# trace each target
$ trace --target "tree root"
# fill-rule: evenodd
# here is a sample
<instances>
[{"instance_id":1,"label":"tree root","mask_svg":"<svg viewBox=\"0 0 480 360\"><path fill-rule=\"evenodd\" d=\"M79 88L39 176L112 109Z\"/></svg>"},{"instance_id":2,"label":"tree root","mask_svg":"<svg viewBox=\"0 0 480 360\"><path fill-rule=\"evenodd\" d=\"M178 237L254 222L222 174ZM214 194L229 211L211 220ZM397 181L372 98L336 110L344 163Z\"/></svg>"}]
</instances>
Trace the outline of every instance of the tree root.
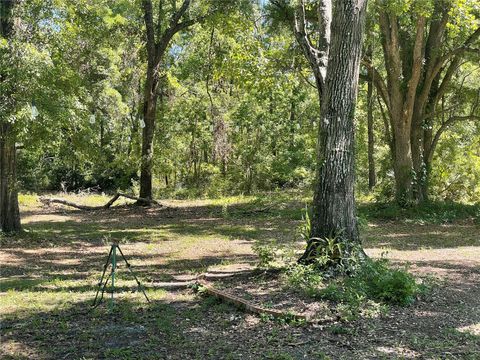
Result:
<instances>
[{"instance_id":1,"label":"tree root","mask_svg":"<svg viewBox=\"0 0 480 360\"><path fill-rule=\"evenodd\" d=\"M116 193L105 205L97 206L91 206L78 204L70 201L58 198L45 198L41 197L40 200L42 203L48 206L53 203L56 203L72 207L78 209L88 211L109 209L120 197L124 197L133 200L146 204L151 205L153 204L157 206L164 206L157 201L150 199L142 198L127 194L121 193Z\"/></svg>"}]
</instances>

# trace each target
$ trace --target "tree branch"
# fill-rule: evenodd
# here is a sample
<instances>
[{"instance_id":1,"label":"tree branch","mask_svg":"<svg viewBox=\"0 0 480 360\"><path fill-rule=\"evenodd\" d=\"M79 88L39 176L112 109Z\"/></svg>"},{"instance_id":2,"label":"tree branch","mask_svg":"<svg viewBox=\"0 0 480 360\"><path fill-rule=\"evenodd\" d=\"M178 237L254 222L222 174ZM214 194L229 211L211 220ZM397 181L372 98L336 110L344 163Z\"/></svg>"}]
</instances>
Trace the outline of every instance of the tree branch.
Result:
<instances>
[{"instance_id":1,"label":"tree branch","mask_svg":"<svg viewBox=\"0 0 480 360\"><path fill-rule=\"evenodd\" d=\"M414 46L413 50L412 69L412 73L410 78L408 82L407 92L406 96L403 110L404 116L409 120L413 111L415 103L415 97L420 78L422 72L423 50L423 43L425 24L425 18L422 16L418 18L416 28L416 37Z\"/></svg>"},{"instance_id":2,"label":"tree branch","mask_svg":"<svg viewBox=\"0 0 480 360\"><path fill-rule=\"evenodd\" d=\"M391 111L390 102L388 95L388 90L385 81L377 69L376 69L368 58L364 57L362 64L366 67L368 75L368 79L373 81L382 99L385 103L389 112Z\"/></svg>"},{"instance_id":3,"label":"tree branch","mask_svg":"<svg viewBox=\"0 0 480 360\"><path fill-rule=\"evenodd\" d=\"M314 73L317 83L317 87L321 93L322 92L326 75L328 59L328 51L330 36L331 10L331 0L322 0L319 6L319 47L315 48L310 40L309 36L306 29L305 18L305 6L303 0L297 0L297 4L295 8L295 14L294 18L295 22L295 27L294 34L297 41L301 47Z\"/></svg>"},{"instance_id":4,"label":"tree branch","mask_svg":"<svg viewBox=\"0 0 480 360\"><path fill-rule=\"evenodd\" d=\"M387 72L387 78L388 94L390 98L390 106L394 106L393 102L397 103L397 107L402 100L402 93L400 81L401 75L401 63L399 50L397 18L394 16L381 11L379 14L380 29L382 34L382 45L384 53L385 65Z\"/></svg>"},{"instance_id":5,"label":"tree branch","mask_svg":"<svg viewBox=\"0 0 480 360\"><path fill-rule=\"evenodd\" d=\"M463 45L453 50L442 57L440 59L437 64L436 69L438 72L442 69L448 60L452 60L439 87L437 94L437 98L441 97L446 91L446 89L453 75L459 66L461 61L462 56L465 52L469 50L471 45L480 37L480 26L476 31L471 34L464 43Z\"/></svg>"},{"instance_id":6,"label":"tree branch","mask_svg":"<svg viewBox=\"0 0 480 360\"><path fill-rule=\"evenodd\" d=\"M47 198L41 197L40 201L46 205L50 205L52 203L56 203L72 207L78 209L87 211L109 209L113 205L115 201L119 199L119 197L124 197L133 200L140 200L150 205L154 204L158 206L163 206L155 200L136 197L128 194L120 193L116 193L105 205L97 206L91 206L78 204L67 200L56 198Z\"/></svg>"},{"instance_id":7,"label":"tree branch","mask_svg":"<svg viewBox=\"0 0 480 360\"><path fill-rule=\"evenodd\" d=\"M421 91L416 102L423 109L429 97L432 85L436 77L443 67L443 63L439 62L441 44L445 31L447 23L448 23L450 6L445 7L442 2L436 2L436 12L444 14L440 19L432 21L428 34L425 49L425 59L426 63L425 68L425 73L422 86L421 87Z\"/></svg>"},{"instance_id":8,"label":"tree branch","mask_svg":"<svg viewBox=\"0 0 480 360\"><path fill-rule=\"evenodd\" d=\"M464 43L460 46L446 54L442 57L443 62L447 61L449 59L453 56L458 56L463 54L464 52L472 50L473 49L469 47L480 37L480 27L470 35Z\"/></svg>"},{"instance_id":9,"label":"tree branch","mask_svg":"<svg viewBox=\"0 0 480 360\"><path fill-rule=\"evenodd\" d=\"M184 0L181 7L172 15L168 28L166 28L161 37L155 46L155 66L159 65L164 54L171 40L175 34L184 29L195 24L199 19L184 20L183 22L180 22L181 18L184 16L190 5L191 0Z\"/></svg>"},{"instance_id":10,"label":"tree branch","mask_svg":"<svg viewBox=\"0 0 480 360\"><path fill-rule=\"evenodd\" d=\"M386 115L381 102L380 97L377 96L377 102L378 102L385 128L385 134L386 140L392 154L394 155L395 153L394 148L394 144L390 128L390 125L389 120Z\"/></svg>"},{"instance_id":11,"label":"tree branch","mask_svg":"<svg viewBox=\"0 0 480 360\"><path fill-rule=\"evenodd\" d=\"M479 116L471 114L470 115L462 116L453 116L451 117L443 123L437 131L432 142L430 149L426 157L428 162L431 162L433 155L435 147L436 147L441 136L450 126L457 122L464 121L473 120L480 121L480 116Z\"/></svg>"}]
</instances>

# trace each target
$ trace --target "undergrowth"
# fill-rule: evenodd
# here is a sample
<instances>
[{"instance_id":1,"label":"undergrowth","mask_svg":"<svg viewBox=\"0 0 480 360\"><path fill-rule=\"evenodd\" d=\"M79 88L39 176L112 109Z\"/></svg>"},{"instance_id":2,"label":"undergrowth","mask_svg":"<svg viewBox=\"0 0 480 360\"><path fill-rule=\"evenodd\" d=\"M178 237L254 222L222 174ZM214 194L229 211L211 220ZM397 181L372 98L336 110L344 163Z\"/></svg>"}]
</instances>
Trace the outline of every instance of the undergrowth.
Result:
<instances>
[{"instance_id":1,"label":"undergrowth","mask_svg":"<svg viewBox=\"0 0 480 360\"><path fill-rule=\"evenodd\" d=\"M359 204L358 208L360 217L367 220L398 220L420 224L442 224L449 223L460 220L472 220L477 223L480 223L480 204L469 205L460 203L450 202L431 202L414 206L406 207L402 207L394 203L372 203Z\"/></svg>"},{"instance_id":2,"label":"undergrowth","mask_svg":"<svg viewBox=\"0 0 480 360\"><path fill-rule=\"evenodd\" d=\"M290 266L285 273L285 278L289 287L310 297L321 300L328 300L337 303L337 308L342 313L342 317L346 319L354 318L363 313L376 309L382 310L386 305L395 305L406 306L412 304L420 295L425 293L428 289L427 285L418 283L414 277L405 269L395 268L390 265L387 259L383 258L379 260L367 259L359 266L353 274L340 276L333 278L324 274L315 264L305 265L295 264Z\"/></svg>"}]
</instances>

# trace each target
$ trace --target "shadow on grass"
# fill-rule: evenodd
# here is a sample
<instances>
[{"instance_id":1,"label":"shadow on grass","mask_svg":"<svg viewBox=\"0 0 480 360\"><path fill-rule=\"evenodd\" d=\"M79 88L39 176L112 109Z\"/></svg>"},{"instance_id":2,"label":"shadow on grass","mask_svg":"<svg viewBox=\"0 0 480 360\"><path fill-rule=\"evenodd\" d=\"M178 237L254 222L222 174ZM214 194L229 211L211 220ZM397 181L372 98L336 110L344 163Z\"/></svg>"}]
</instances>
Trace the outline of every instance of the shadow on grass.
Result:
<instances>
[{"instance_id":1,"label":"shadow on grass","mask_svg":"<svg viewBox=\"0 0 480 360\"><path fill-rule=\"evenodd\" d=\"M401 250L413 250L440 249L464 247L473 246L471 247L480 246L480 227L472 224L468 225L424 225L389 223L375 223L362 231L363 241L366 247L382 248Z\"/></svg>"},{"instance_id":2,"label":"shadow on grass","mask_svg":"<svg viewBox=\"0 0 480 360\"><path fill-rule=\"evenodd\" d=\"M92 282L92 278L100 277L108 254L109 246L102 246L80 253L74 250L57 252L48 252L40 255L34 251L27 252L22 249L4 249L4 253L16 259L14 263L1 265L1 275L8 278L0 281L0 291L29 289L33 290L37 288L41 291L42 285L56 283L77 281L82 282L88 281ZM164 281L166 277L170 280L174 274L199 274L206 271L210 266L225 265L233 263L245 263L254 264L256 260L255 256L248 254L227 255L223 254L207 256L201 256L191 259L173 259L158 253L129 254L128 250L121 246L128 261L139 278L146 282ZM118 256L117 260L119 276L128 279L133 279L122 258ZM65 288L60 289L68 291L78 287L70 284ZM79 286L85 290L92 288L84 284Z\"/></svg>"},{"instance_id":3,"label":"shadow on grass","mask_svg":"<svg viewBox=\"0 0 480 360\"><path fill-rule=\"evenodd\" d=\"M42 215L54 214L55 218L51 220L44 220L41 216L38 221L31 217L24 226L28 232L12 237L5 237L1 239L2 247L19 246L27 248L34 248L46 245L57 246L79 242L87 242L98 245L106 237L112 240L125 240L129 242L143 242L176 240L185 237L217 237L223 239L240 239L252 241L284 241L291 240L292 231L295 227L295 220L289 220L276 216L274 212L251 213L241 205L230 205L226 213L222 206L200 206L169 208L145 208L130 206L90 212L74 210L56 211L46 213ZM66 220L61 222L61 216L65 216Z\"/></svg>"},{"instance_id":4,"label":"shadow on grass","mask_svg":"<svg viewBox=\"0 0 480 360\"><path fill-rule=\"evenodd\" d=\"M44 246L59 246L80 243L100 244L105 237L114 240L124 240L131 243L139 242L194 241L204 238L230 240L243 240L262 243L291 243L298 238L296 231L304 205L299 201L292 200L286 203L281 203L281 208L265 207L261 203L235 204L225 206L217 205L164 208L147 208L127 206L92 212L87 212L76 210L56 210L44 213L58 215L53 221L31 218L25 227L30 232L13 237L0 239L2 247L13 247L36 248ZM382 205L360 205L360 213L371 212L372 226L365 226L362 233L366 247L383 247L402 250L414 250L428 248L443 248L465 246L480 246L479 226L472 223L449 225L439 225L398 222L394 223L378 221L382 213ZM467 216L477 208L472 207L459 213ZM61 221L62 215L66 215L66 221Z\"/></svg>"},{"instance_id":5,"label":"shadow on grass","mask_svg":"<svg viewBox=\"0 0 480 360\"><path fill-rule=\"evenodd\" d=\"M449 307L444 302L445 297L458 296L458 290L465 290L459 285L435 295L430 302L416 304L407 308L395 308L392 317L379 318L327 325L322 328L306 325L298 327L253 318L231 306L212 298L193 297L184 291L147 303L140 297L136 300L117 299L113 313L106 305L92 310L90 301L78 300L82 289L72 289L73 297L71 303L60 302L52 309L48 310L35 308L6 315L2 321L2 358L27 359L101 358L114 359L300 359L402 358L409 352L420 358L440 358L452 353L459 358L476 358L479 354L478 345L480 337L461 331L480 322L480 312L470 310L478 304L478 286L471 296L464 298L462 306ZM282 289L270 289L267 298L273 298Z\"/></svg>"}]
</instances>

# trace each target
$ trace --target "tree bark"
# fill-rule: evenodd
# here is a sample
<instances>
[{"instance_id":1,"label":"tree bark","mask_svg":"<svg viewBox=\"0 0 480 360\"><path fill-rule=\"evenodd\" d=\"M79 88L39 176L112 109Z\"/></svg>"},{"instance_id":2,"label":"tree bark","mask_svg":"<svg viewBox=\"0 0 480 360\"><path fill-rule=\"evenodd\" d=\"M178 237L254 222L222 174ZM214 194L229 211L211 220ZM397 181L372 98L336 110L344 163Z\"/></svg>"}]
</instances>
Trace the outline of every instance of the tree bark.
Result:
<instances>
[{"instance_id":1,"label":"tree bark","mask_svg":"<svg viewBox=\"0 0 480 360\"><path fill-rule=\"evenodd\" d=\"M315 239L321 239L337 237L343 242L345 252L355 245L360 245L360 239L357 224L354 191L354 119L362 44L366 7L366 1L357 1L336 1L333 5L331 28L331 36L329 40L328 59L324 87L318 90L321 97L321 107L318 143L317 166L317 180L314 195L310 239L305 252L299 260L302 264L310 262L316 257Z\"/></svg>"},{"instance_id":2,"label":"tree bark","mask_svg":"<svg viewBox=\"0 0 480 360\"><path fill-rule=\"evenodd\" d=\"M152 178L153 156L153 143L156 124L157 94L156 95L158 80L154 67L149 64L147 71L147 78L145 86L144 97L143 119L142 140L141 165L140 184L140 198L152 199Z\"/></svg>"},{"instance_id":3,"label":"tree bark","mask_svg":"<svg viewBox=\"0 0 480 360\"><path fill-rule=\"evenodd\" d=\"M412 201L413 193L413 164L410 133L412 124L412 116L414 111L417 88L422 74L423 44L423 35L425 27L425 18L420 16L417 20L415 38L411 50L407 51L402 47L398 18L394 14L380 11L379 20L382 37L382 44L387 73L387 80L386 84L388 101L386 101L393 132L392 146L393 150L392 157L393 161L396 187L396 201L403 205ZM375 83L380 91L384 90L383 86L378 86L384 82L379 79Z\"/></svg>"},{"instance_id":4,"label":"tree bark","mask_svg":"<svg viewBox=\"0 0 480 360\"><path fill-rule=\"evenodd\" d=\"M1 231L9 233L20 231L21 229L20 217L18 201L18 194L16 178L16 151L14 137L12 133L12 128L11 124L3 123L0 130L0 227Z\"/></svg>"},{"instance_id":5,"label":"tree bark","mask_svg":"<svg viewBox=\"0 0 480 360\"><path fill-rule=\"evenodd\" d=\"M18 199L18 192L16 176L16 157L15 132L13 126L5 117L1 117L0 120L0 231L7 233L21 231L21 226ZM0 36L8 40L13 34L13 19L10 14L16 2L15 0L0 2ZM7 101L11 103L11 93L4 94L0 94L0 101ZM6 81L8 75L0 69L0 81Z\"/></svg>"}]
</instances>

